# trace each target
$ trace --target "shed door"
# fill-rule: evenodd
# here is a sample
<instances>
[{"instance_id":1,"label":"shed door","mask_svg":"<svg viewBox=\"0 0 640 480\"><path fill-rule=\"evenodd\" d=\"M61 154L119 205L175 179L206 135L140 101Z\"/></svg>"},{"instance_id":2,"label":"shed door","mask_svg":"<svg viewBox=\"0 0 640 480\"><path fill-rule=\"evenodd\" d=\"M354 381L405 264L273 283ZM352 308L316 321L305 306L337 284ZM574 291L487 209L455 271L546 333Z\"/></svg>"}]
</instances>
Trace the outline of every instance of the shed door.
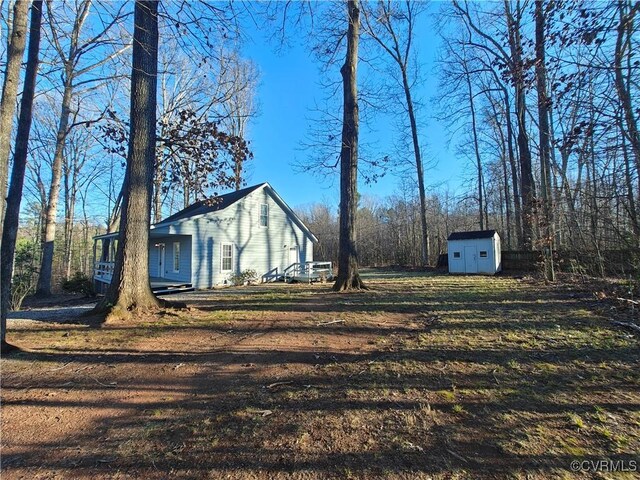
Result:
<instances>
[{"instance_id":1,"label":"shed door","mask_svg":"<svg viewBox=\"0 0 640 480\"><path fill-rule=\"evenodd\" d=\"M477 251L476 246L465 246L464 249L465 273L478 273Z\"/></svg>"}]
</instances>

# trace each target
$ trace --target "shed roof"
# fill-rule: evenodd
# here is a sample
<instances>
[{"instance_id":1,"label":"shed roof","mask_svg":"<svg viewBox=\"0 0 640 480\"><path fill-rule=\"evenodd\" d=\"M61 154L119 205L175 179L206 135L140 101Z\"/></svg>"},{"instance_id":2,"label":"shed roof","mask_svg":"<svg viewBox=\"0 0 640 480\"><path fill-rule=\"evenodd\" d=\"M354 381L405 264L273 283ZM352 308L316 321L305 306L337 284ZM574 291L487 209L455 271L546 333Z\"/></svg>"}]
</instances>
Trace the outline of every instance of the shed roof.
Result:
<instances>
[{"instance_id":1,"label":"shed roof","mask_svg":"<svg viewBox=\"0 0 640 480\"><path fill-rule=\"evenodd\" d=\"M449 235L448 240L460 240L477 239L481 239L492 238L497 232L494 230L484 230L480 231L455 232L454 232Z\"/></svg>"}]
</instances>

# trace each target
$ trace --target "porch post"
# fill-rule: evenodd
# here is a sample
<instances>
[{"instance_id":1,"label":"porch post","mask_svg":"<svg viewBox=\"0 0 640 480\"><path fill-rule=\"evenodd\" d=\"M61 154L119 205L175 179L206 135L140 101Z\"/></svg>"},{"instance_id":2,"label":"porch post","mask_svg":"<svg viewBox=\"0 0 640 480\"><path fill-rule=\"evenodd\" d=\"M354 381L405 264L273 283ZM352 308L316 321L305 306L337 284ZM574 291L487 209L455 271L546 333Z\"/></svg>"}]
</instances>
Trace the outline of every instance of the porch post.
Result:
<instances>
[{"instance_id":1,"label":"porch post","mask_svg":"<svg viewBox=\"0 0 640 480\"><path fill-rule=\"evenodd\" d=\"M94 237L93 246L93 260L92 265L93 277L95 277L96 269L96 261L97 243L98 239L95 239Z\"/></svg>"}]
</instances>

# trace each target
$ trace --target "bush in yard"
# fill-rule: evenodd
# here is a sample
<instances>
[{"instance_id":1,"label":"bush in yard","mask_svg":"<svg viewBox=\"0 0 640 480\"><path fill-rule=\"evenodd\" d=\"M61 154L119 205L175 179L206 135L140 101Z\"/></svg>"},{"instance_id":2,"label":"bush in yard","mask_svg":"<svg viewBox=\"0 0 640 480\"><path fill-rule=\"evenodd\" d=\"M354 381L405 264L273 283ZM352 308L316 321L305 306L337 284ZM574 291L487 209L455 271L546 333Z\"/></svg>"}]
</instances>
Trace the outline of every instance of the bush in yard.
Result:
<instances>
[{"instance_id":1,"label":"bush in yard","mask_svg":"<svg viewBox=\"0 0 640 480\"><path fill-rule=\"evenodd\" d=\"M81 293L87 296L92 297L96 295L95 288L93 283L89 277L83 273L78 271L68 280L63 281L62 286L63 291L70 293Z\"/></svg>"},{"instance_id":2,"label":"bush in yard","mask_svg":"<svg viewBox=\"0 0 640 480\"><path fill-rule=\"evenodd\" d=\"M258 279L256 271L252 269L247 269L242 272L235 274L229 277L229 281L235 286L248 285L257 282Z\"/></svg>"},{"instance_id":3,"label":"bush in yard","mask_svg":"<svg viewBox=\"0 0 640 480\"><path fill-rule=\"evenodd\" d=\"M38 247L36 243L30 240L22 239L16 243L14 270L12 279L11 302L10 308L15 311L19 310L25 297L35 291L37 280L36 254Z\"/></svg>"}]
</instances>

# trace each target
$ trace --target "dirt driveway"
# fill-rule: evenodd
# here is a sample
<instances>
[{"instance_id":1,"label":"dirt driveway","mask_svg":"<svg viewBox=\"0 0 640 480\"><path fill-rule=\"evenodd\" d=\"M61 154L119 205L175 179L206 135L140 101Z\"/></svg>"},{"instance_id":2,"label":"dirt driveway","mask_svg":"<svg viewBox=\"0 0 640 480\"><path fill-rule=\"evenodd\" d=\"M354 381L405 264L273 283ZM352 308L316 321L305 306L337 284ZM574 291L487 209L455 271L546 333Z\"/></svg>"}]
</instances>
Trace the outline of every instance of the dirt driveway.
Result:
<instances>
[{"instance_id":1,"label":"dirt driveway","mask_svg":"<svg viewBox=\"0 0 640 480\"><path fill-rule=\"evenodd\" d=\"M136 479L193 478L589 478L615 478L608 472L571 471L571 461L610 459L630 466L640 452L640 355L637 338L611 326L609 319L593 312L593 295L574 287L553 288L512 278L455 277L418 274L369 276L370 291L359 294L333 294L326 285L271 285L187 294L180 298L193 308L140 318L133 322L99 328L79 323L36 321L9 323L9 339L24 351L2 360L2 478Z\"/></svg>"}]
</instances>

